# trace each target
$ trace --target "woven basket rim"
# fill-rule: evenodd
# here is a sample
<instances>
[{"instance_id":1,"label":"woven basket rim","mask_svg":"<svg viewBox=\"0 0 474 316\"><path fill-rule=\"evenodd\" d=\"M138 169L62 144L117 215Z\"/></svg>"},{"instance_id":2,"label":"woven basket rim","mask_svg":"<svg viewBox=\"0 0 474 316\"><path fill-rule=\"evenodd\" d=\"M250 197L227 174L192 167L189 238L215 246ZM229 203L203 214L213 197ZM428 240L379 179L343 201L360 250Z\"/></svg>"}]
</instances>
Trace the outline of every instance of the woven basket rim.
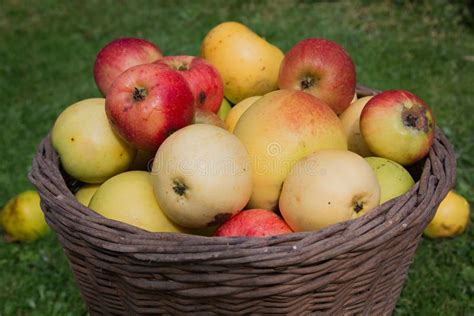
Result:
<instances>
[{"instance_id":1,"label":"woven basket rim","mask_svg":"<svg viewBox=\"0 0 474 316\"><path fill-rule=\"evenodd\" d=\"M434 214L432 206L438 204L455 183L455 160L453 148L440 129L437 128L433 145L423 167L421 177L407 193L378 206L362 217L333 225L317 231L297 232L290 234L266 237L211 237L179 233L157 232L149 232L131 225L103 217L78 202L68 187L61 173L58 155L51 146L50 133L43 139L38 148L29 176L30 181L38 188L42 201L42 205L48 223L52 224L51 218L54 217L66 226L75 223L75 228L86 241L105 250L129 255L137 259L176 262L207 260L213 258L223 263L230 262L237 257L249 257L249 260L257 254L262 254L263 248L266 262L270 261L277 265L283 259L288 265L288 258L292 253L301 255L310 244L312 248L317 244L328 250L311 259L306 256L306 260L324 260L373 241L375 236L382 242L399 234L414 222L431 219ZM358 95L373 95L379 91L358 85ZM443 151L445 165L434 159ZM51 210L47 205L61 205L61 212ZM170 254L164 259L162 254ZM440 174L433 174L432 169ZM420 201L420 194L425 197Z\"/></svg>"}]
</instances>

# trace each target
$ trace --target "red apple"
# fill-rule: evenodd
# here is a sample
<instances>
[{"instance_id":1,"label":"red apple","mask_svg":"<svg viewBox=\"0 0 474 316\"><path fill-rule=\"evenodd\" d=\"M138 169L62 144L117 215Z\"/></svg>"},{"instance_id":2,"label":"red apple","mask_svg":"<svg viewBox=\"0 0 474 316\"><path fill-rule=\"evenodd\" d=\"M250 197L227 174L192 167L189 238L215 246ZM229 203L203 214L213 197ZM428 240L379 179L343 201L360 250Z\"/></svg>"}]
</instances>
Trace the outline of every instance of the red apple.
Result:
<instances>
[{"instance_id":1,"label":"red apple","mask_svg":"<svg viewBox=\"0 0 474 316\"><path fill-rule=\"evenodd\" d=\"M414 163L424 157L428 152L432 144L435 130L435 119L429 106L421 99L412 93L402 90L392 90L380 93L369 100L362 110L360 118L360 129L363 137L370 151L380 157L389 159L404 165L409 165Z\"/></svg>"},{"instance_id":2,"label":"red apple","mask_svg":"<svg viewBox=\"0 0 474 316\"><path fill-rule=\"evenodd\" d=\"M192 123L194 115L194 99L187 83L180 74L173 70L156 64L145 64L130 68L121 74L114 82L106 98L106 112L110 122L119 135L135 148L147 151L156 151L165 138L175 131Z\"/></svg>"},{"instance_id":3,"label":"red apple","mask_svg":"<svg viewBox=\"0 0 474 316\"><path fill-rule=\"evenodd\" d=\"M196 108L195 111L194 124L207 124L216 126L221 128L226 129L224 122L220 119L218 115L213 112L199 108Z\"/></svg>"},{"instance_id":4,"label":"red apple","mask_svg":"<svg viewBox=\"0 0 474 316\"><path fill-rule=\"evenodd\" d=\"M212 65L202 58L191 56L168 56L156 62L158 63L167 65L173 69L180 72L189 85L195 99L196 107L216 113L219 109L223 100L224 92L223 83L219 73Z\"/></svg>"},{"instance_id":5,"label":"red apple","mask_svg":"<svg viewBox=\"0 0 474 316\"><path fill-rule=\"evenodd\" d=\"M310 38L301 41L288 51L283 60L280 69L278 83L280 89L295 89L304 91L313 95L325 102L338 114L342 113L350 104L354 96L355 91L356 77L355 67L350 57L344 49L334 42L325 39L315 38Z\"/></svg>"},{"instance_id":6,"label":"red apple","mask_svg":"<svg viewBox=\"0 0 474 316\"><path fill-rule=\"evenodd\" d=\"M113 82L119 75L130 67L142 64L151 63L163 57L159 48L155 45L147 40L136 38L120 38L109 43L101 49L96 58L94 66L94 76L96 84L103 95L106 96Z\"/></svg>"},{"instance_id":7,"label":"red apple","mask_svg":"<svg viewBox=\"0 0 474 316\"><path fill-rule=\"evenodd\" d=\"M226 236L263 237L291 233L292 231L288 225L277 215L272 211L261 209L252 209L248 210L242 211L220 226L215 233L215 236Z\"/></svg>"}]
</instances>

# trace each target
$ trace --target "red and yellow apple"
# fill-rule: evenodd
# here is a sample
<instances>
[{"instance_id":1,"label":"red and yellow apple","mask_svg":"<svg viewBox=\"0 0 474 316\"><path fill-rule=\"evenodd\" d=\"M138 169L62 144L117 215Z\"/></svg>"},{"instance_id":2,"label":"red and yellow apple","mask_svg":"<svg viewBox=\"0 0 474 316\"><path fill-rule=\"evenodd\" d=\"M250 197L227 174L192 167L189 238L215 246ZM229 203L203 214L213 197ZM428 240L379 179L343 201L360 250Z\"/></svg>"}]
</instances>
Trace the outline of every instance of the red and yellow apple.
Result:
<instances>
[{"instance_id":1,"label":"red and yellow apple","mask_svg":"<svg viewBox=\"0 0 474 316\"><path fill-rule=\"evenodd\" d=\"M287 52L282 62L278 79L278 84L280 89L292 89L301 90L317 97L326 103L338 114L342 113L350 104L355 94L356 76L355 67L350 57L347 53L341 46L334 42L326 39L316 38L309 38L299 42Z\"/></svg>"},{"instance_id":2,"label":"red and yellow apple","mask_svg":"<svg viewBox=\"0 0 474 316\"><path fill-rule=\"evenodd\" d=\"M219 73L211 64L202 58L191 56L166 56L155 63L166 65L180 73L187 82L195 99L195 107L217 113L221 105L223 99L224 93L223 83Z\"/></svg>"},{"instance_id":3,"label":"red and yellow apple","mask_svg":"<svg viewBox=\"0 0 474 316\"><path fill-rule=\"evenodd\" d=\"M293 166L284 182L279 202L280 212L287 223L295 231L307 231L318 230L337 223L359 217L378 205L380 197L380 188L375 173L365 159L353 152L342 150L320 150L304 158Z\"/></svg>"},{"instance_id":4,"label":"red and yellow apple","mask_svg":"<svg viewBox=\"0 0 474 316\"><path fill-rule=\"evenodd\" d=\"M158 47L152 43L146 40L137 38L119 38L109 43L101 49L96 58L94 66L94 76L96 84L103 95L106 96L114 80L122 73L129 68L138 65L150 63L154 62L162 57L162 53Z\"/></svg>"},{"instance_id":5,"label":"red and yellow apple","mask_svg":"<svg viewBox=\"0 0 474 316\"><path fill-rule=\"evenodd\" d=\"M377 156L389 159L404 165L408 165L412 164L426 156L433 142L435 127L435 119L429 106L421 99L412 93L404 90L392 90L385 91L375 96L367 102L362 111L360 117L360 129L363 137L370 151Z\"/></svg>"},{"instance_id":6,"label":"red and yellow apple","mask_svg":"<svg viewBox=\"0 0 474 316\"><path fill-rule=\"evenodd\" d=\"M127 70L118 77L112 86L107 96L105 105L108 118L114 128L119 135L135 148L147 151L156 151L167 136L179 129L192 123L194 116L194 98L186 81L178 72L162 65L154 64L146 64L133 67Z\"/></svg>"},{"instance_id":7,"label":"red and yellow apple","mask_svg":"<svg viewBox=\"0 0 474 316\"><path fill-rule=\"evenodd\" d=\"M229 237L233 236L252 237L263 237L287 234L292 232L291 228L277 215L272 211L261 209L251 209L249 210L245 210L232 217L231 219L227 221L218 228L214 235L217 236L224 236Z\"/></svg>"},{"instance_id":8,"label":"red and yellow apple","mask_svg":"<svg viewBox=\"0 0 474 316\"><path fill-rule=\"evenodd\" d=\"M158 150L153 164L152 173L155 195L163 211L175 222L180 225L191 228L200 228L219 225L243 209L249 200L252 188L252 177L250 159L244 146L235 136L224 129L209 124L194 124L178 130L165 140Z\"/></svg>"},{"instance_id":9,"label":"red and yellow apple","mask_svg":"<svg viewBox=\"0 0 474 316\"><path fill-rule=\"evenodd\" d=\"M319 149L347 149L347 143L342 124L337 116L324 102L309 94L296 90L278 90L265 95L249 107L240 118L234 130L234 134L240 139L247 149L251 157L252 167L253 189L249 204L249 208L260 208L274 211L278 205L278 200L283 182L292 166L302 158Z\"/></svg>"}]
</instances>

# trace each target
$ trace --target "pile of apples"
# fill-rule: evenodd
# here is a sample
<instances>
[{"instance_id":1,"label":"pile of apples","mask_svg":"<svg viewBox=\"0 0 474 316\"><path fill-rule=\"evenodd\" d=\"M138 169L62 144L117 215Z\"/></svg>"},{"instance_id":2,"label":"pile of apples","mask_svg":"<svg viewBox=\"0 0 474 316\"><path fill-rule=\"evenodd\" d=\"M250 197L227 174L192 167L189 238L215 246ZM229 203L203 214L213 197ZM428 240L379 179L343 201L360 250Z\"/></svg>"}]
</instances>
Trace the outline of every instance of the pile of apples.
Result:
<instances>
[{"instance_id":1,"label":"pile of apples","mask_svg":"<svg viewBox=\"0 0 474 316\"><path fill-rule=\"evenodd\" d=\"M427 154L433 141L435 120L428 105L412 93L400 90L386 91L372 97L356 99L356 70L351 58L341 46L327 39L309 38L298 43L285 54L244 25L234 22L225 22L214 27L203 39L200 56L163 56L159 48L149 41L133 38L117 39L108 44L98 53L94 67L95 81L104 98L87 99L71 105L60 114L52 130L52 143L66 172L86 184L75 194L79 201L103 216L155 232L175 232L220 236L268 236L300 231L313 231L363 215L381 203L407 192L415 182L404 167L415 163Z\"/></svg>"}]
</instances>

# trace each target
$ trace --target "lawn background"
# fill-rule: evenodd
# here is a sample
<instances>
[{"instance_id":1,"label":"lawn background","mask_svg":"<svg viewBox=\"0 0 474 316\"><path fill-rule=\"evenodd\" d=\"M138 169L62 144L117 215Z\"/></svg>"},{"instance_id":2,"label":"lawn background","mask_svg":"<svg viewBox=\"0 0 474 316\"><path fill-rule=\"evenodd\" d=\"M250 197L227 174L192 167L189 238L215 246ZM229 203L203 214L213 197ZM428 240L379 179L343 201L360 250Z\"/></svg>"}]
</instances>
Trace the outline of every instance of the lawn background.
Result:
<instances>
[{"instance_id":1,"label":"lawn background","mask_svg":"<svg viewBox=\"0 0 474 316\"><path fill-rule=\"evenodd\" d=\"M67 106L82 99L100 96L93 79L92 68L96 53L111 39L127 36L143 37L156 43L166 55L184 54L199 55L200 42L208 31L221 21L235 20L245 23L285 52L300 40L309 37L325 37L342 44L351 55L356 65L359 82L379 89L408 89L421 97L432 107L438 123L455 146L458 159L458 175L456 189L473 203L474 189L473 139L474 99L474 36L472 14L465 1L450 5L447 1L389 1L385 2L361 1L330 3L316 3L311 1L166 1L21 1L9 0L0 2L0 206L16 194L31 187L26 177L36 146L51 127L57 115ZM87 313L55 235L51 235L33 244L10 244L0 241L0 315L81 315ZM424 240L418 250L394 315L474 315L474 273L473 230L471 226L464 235L452 240Z\"/></svg>"}]
</instances>

